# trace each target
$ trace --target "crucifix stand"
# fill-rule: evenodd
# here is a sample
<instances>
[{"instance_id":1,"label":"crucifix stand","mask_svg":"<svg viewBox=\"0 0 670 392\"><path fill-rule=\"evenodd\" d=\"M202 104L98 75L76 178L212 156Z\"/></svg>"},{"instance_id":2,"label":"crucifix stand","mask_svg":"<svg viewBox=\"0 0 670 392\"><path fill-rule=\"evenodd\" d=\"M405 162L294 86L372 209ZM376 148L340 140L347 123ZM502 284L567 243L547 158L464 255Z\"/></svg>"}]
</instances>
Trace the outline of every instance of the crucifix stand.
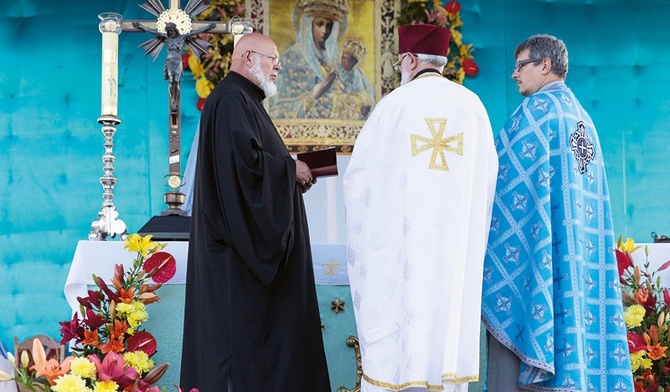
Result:
<instances>
[{"instance_id":1,"label":"crucifix stand","mask_svg":"<svg viewBox=\"0 0 670 392\"><path fill-rule=\"evenodd\" d=\"M183 52L183 45L187 44L198 57L207 51L208 42L197 38L198 34L205 32L210 33L241 35L251 32L248 22L239 23L234 20L225 22L193 21L192 17L209 7L201 0L190 0L184 10L179 8L180 0L169 0L169 8L165 9L159 0L146 0L140 7L157 16L158 20L123 20L121 29L126 32L147 32L155 36L141 45L146 50L144 55L151 54L155 60L165 43L168 51L163 75L168 82L168 121L169 135L168 158L168 173L164 177L166 185L171 189L163 195L168 208L162 211L160 216L154 216L138 233L143 234L154 234L154 238L160 240L188 240L190 221L185 211L181 209L186 196L179 190L184 183L184 178L181 174L181 158L180 83L182 72L181 56Z\"/></svg>"}]
</instances>

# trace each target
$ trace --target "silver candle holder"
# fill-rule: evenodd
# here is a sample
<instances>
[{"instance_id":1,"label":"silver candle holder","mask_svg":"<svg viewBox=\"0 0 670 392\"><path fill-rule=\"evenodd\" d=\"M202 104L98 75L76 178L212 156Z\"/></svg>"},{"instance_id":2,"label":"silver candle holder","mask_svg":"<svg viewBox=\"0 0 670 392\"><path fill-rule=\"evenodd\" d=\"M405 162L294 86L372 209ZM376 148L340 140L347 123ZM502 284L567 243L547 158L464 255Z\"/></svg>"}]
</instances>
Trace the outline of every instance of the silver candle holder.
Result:
<instances>
[{"instance_id":1,"label":"silver candle holder","mask_svg":"<svg viewBox=\"0 0 670 392\"><path fill-rule=\"evenodd\" d=\"M118 37L122 30L122 16L115 13L104 13L99 15L100 22L99 27L102 37L102 77L101 100L101 115L98 119L98 123L102 124L102 132L105 138L104 143L105 151L102 158L104 164L103 169L104 175L100 178L100 182L103 187L103 202L97 219L92 222L88 240L105 240L109 237L115 238L118 234L121 239L125 239L127 229L125 224L120 218L113 201L113 191L117 180L113 173L115 158L113 151L113 138L116 131L116 126L121 123L117 115L118 101Z\"/></svg>"}]
</instances>

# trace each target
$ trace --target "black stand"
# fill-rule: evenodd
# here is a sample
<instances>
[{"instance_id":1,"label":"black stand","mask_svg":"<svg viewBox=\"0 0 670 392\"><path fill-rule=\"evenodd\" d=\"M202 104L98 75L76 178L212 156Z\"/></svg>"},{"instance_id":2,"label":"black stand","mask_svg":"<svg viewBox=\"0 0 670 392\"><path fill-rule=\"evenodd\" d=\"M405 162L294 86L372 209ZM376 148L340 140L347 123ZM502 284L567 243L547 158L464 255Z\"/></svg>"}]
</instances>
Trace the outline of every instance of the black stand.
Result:
<instances>
[{"instance_id":1,"label":"black stand","mask_svg":"<svg viewBox=\"0 0 670 392\"><path fill-rule=\"evenodd\" d=\"M190 225L191 220L189 216L171 215L166 215L164 216L153 216L137 233L143 236L149 234L153 235L152 240L157 241L189 241Z\"/></svg>"}]
</instances>

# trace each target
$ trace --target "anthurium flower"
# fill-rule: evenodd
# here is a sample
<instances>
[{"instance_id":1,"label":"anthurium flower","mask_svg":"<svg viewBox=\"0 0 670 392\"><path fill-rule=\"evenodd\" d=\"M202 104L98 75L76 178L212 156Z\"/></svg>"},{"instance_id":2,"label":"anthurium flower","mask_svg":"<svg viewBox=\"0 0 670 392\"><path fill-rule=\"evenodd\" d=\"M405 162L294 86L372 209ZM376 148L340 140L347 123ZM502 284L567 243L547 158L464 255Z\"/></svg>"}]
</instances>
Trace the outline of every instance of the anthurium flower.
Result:
<instances>
[{"instance_id":1,"label":"anthurium flower","mask_svg":"<svg viewBox=\"0 0 670 392\"><path fill-rule=\"evenodd\" d=\"M145 352L148 356L152 356L156 351L157 344L155 339L149 332L143 331L138 331L132 336L127 339L127 351L141 351Z\"/></svg>"},{"instance_id":2,"label":"anthurium flower","mask_svg":"<svg viewBox=\"0 0 670 392\"><path fill-rule=\"evenodd\" d=\"M99 381L115 381L122 390L131 385L139 378L138 372L133 367L125 368L124 363L123 356L114 352L107 353L102 361L100 359L97 355L89 355L87 358L95 364Z\"/></svg>"},{"instance_id":3,"label":"anthurium flower","mask_svg":"<svg viewBox=\"0 0 670 392\"><path fill-rule=\"evenodd\" d=\"M156 252L149 257L143 264L143 269L152 280L157 283L164 283L170 280L176 274L176 262L174 258L170 253L164 252Z\"/></svg>"}]
</instances>

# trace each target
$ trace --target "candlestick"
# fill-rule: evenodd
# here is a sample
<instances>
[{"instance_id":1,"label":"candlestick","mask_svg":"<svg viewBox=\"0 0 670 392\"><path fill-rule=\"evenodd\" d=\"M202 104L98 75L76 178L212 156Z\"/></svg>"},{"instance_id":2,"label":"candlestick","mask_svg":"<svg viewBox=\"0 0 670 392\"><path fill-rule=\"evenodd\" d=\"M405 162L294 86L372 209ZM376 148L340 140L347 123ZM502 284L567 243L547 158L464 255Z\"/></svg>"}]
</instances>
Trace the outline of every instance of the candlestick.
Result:
<instances>
[{"instance_id":1,"label":"candlestick","mask_svg":"<svg viewBox=\"0 0 670 392\"><path fill-rule=\"evenodd\" d=\"M241 38L245 35L253 32L253 29L251 25L252 20L248 18L241 18L238 16L234 16L230 21L231 25L230 32L233 37L234 43L234 47Z\"/></svg>"},{"instance_id":2,"label":"candlestick","mask_svg":"<svg viewBox=\"0 0 670 392\"><path fill-rule=\"evenodd\" d=\"M99 29L102 34L102 68L101 109L101 116L110 115L116 116L118 104L118 37L122 30L122 15L112 12L99 14L100 21Z\"/></svg>"}]
</instances>

